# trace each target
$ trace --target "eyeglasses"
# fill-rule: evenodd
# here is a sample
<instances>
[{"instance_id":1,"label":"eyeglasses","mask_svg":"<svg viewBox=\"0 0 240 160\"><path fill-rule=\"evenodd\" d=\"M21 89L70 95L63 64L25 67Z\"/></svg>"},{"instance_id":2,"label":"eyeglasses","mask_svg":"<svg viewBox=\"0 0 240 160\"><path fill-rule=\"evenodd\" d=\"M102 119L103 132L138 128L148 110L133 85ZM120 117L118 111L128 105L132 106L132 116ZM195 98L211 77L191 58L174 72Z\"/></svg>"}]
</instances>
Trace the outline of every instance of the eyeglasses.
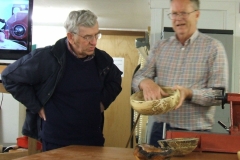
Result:
<instances>
[{"instance_id":1,"label":"eyeglasses","mask_svg":"<svg viewBox=\"0 0 240 160\"><path fill-rule=\"evenodd\" d=\"M168 16L171 20L174 20L178 18L176 17L181 17L186 19L187 17L188 19L189 14L193 13L194 12L198 10L195 10L191 12L187 12L175 13L169 13Z\"/></svg>"},{"instance_id":2,"label":"eyeglasses","mask_svg":"<svg viewBox=\"0 0 240 160\"><path fill-rule=\"evenodd\" d=\"M72 32L72 33L77 35L81 37L87 41L90 42L95 38L97 40L101 38L102 34L100 33L95 34L97 35L88 35L82 36L74 32Z\"/></svg>"}]
</instances>

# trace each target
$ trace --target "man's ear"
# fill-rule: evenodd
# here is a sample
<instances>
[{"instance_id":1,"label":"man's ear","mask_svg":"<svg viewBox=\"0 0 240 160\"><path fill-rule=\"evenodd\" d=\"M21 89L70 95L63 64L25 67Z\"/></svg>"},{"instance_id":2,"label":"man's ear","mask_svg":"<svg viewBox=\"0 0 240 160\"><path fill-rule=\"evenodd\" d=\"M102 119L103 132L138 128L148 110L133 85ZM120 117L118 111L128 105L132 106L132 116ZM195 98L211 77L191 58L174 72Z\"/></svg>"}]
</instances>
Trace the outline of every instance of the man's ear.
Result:
<instances>
[{"instance_id":1,"label":"man's ear","mask_svg":"<svg viewBox=\"0 0 240 160\"><path fill-rule=\"evenodd\" d=\"M197 21L199 19L200 15L200 11L199 10L195 11L197 12L196 15Z\"/></svg>"},{"instance_id":2,"label":"man's ear","mask_svg":"<svg viewBox=\"0 0 240 160\"><path fill-rule=\"evenodd\" d=\"M69 32L67 34L67 38L70 44L72 44L74 41L74 34Z\"/></svg>"}]
</instances>

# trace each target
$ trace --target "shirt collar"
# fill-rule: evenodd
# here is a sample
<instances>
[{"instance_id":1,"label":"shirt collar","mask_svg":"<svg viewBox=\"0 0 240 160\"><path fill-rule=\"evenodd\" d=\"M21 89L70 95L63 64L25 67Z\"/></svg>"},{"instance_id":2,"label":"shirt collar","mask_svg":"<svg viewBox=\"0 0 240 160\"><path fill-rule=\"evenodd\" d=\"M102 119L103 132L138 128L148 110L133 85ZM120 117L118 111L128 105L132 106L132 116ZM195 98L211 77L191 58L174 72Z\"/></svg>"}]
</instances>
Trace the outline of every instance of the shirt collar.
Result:
<instances>
[{"instance_id":1,"label":"shirt collar","mask_svg":"<svg viewBox=\"0 0 240 160\"><path fill-rule=\"evenodd\" d=\"M70 52L71 53L77 58L79 58L74 51L73 51L67 38L66 37L66 41L65 41L68 49ZM87 56L88 57L84 58L84 62L87 61L88 61L94 58L95 54L95 52L93 55Z\"/></svg>"},{"instance_id":2,"label":"shirt collar","mask_svg":"<svg viewBox=\"0 0 240 160\"><path fill-rule=\"evenodd\" d=\"M188 40L186 40L185 44L192 44L199 34L199 32L197 29ZM175 36L170 37L170 41L177 40L176 33Z\"/></svg>"},{"instance_id":3,"label":"shirt collar","mask_svg":"<svg viewBox=\"0 0 240 160\"><path fill-rule=\"evenodd\" d=\"M190 42L190 44L192 44L199 34L199 32L200 31L196 30L193 35L189 38Z\"/></svg>"}]
</instances>

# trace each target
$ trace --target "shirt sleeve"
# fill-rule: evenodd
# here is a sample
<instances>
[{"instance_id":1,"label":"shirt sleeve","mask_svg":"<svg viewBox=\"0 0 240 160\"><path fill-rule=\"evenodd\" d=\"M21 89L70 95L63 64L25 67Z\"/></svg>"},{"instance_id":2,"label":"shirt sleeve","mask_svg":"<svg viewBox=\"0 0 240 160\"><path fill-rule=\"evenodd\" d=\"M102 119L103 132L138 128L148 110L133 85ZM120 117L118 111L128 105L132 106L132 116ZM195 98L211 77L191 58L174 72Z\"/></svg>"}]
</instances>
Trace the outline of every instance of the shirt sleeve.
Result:
<instances>
[{"instance_id":1,"label":"shirt sleeve","mask_svg":"<svg viewBox=\"0 0 240 160\"><path fill-rule=\"evenodd\" d=\"M207 81L207 87L202 89L192 89L193 93L193 98L192 96L191 102L194 103L199 104L203 106L207 106L220 105L222 101L218 100L215 100L215 96L218 96L222 94L220 90L214 90L211 88L216 87L221 87L225 88L226 92L228 89L228 76L229 78L228 63L227 56L224 48L221 42L220 42L216 40L209 46L211 46L209 60L208 64L209 66L209 75Z\"/></svg>"}]
</instances>

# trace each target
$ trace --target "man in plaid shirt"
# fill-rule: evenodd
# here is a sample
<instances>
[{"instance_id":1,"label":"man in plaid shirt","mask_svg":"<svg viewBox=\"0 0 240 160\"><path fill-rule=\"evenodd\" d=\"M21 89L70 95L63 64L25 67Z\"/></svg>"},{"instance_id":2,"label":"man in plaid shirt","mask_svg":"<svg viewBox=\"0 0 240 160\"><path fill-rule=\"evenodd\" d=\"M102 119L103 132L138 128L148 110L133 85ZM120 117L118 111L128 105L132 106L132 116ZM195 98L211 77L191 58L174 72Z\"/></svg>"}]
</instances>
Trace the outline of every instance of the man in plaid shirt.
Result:
<instances>
[{"instance_id":1,"label":"man in plaid shirt","mask_svg":"<svg viewBox=\"0 0 240 160\"><path fill-rule=\"evenodd\" d=\"M227 90L228 82L228 65L226 53L224 47L219 41L199 32L197 28L197 22L200 14L199 7L199 0L170 0L170 12L168 15L172 22L172 26L175 32L175 36L170 37L169 39L161 40L154 45L143 68L137 71L133 78L132 87L134 91L143 90L145 100L152 100L159 99L167 95L161 88L160 86L167 86L180 91L180 102L173 111L159 115L154 115L155 122L153 123L149 144L156 146L158 146L157 141L162 139L163 123L166 123L167 129L197 131L210 131L214 123L215 106L221 105L221 101L215 99L215 95L221 95L220 91L212 90L213 87L223 87ZM157 77L155 81L153 80Z\"/></svg>"}]
</instances>

